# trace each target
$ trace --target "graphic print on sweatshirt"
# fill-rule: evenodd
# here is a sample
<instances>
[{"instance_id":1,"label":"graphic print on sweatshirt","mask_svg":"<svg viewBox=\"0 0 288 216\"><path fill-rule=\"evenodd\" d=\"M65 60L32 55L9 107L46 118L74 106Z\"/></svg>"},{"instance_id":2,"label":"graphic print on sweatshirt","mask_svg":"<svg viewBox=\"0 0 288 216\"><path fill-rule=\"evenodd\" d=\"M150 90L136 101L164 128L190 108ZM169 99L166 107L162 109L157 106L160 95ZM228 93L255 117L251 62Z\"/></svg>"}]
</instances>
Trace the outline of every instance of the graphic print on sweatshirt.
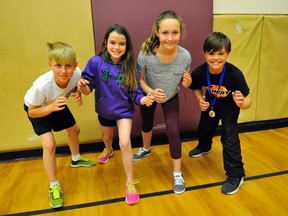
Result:
<instances>
[{"instance_id":1,"label":"graphic print on sweatshirt","mask_svg":"<svg viewBox=\"0 0 288 216\"><path fill-rule=\"evenodd\" d=\"M108 83L109 79L112 79L117 80L117 84L119 85L123 85L122 84L123 80L122 82L123 75L122 71L118 73L118 75L117 76L113 75L110 75L109 70L110 69L103 69L102 72L102 77L101 79L106 83Z\"/></svg>"}]
</instances>

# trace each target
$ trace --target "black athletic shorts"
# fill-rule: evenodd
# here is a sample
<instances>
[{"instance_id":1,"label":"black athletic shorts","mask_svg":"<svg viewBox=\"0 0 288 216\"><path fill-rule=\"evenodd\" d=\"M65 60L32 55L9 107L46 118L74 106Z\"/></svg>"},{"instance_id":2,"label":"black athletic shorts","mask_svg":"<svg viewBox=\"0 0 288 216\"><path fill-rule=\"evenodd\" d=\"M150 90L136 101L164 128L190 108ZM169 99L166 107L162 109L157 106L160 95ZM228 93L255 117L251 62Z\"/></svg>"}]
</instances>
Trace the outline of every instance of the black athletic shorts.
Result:
<instances>
[{"instance_id":1,"label":"black athletic shorts","mask_svg":"<svg viewBox=\"0 0 288 216\"><path fill-rule=\"evenodd\" d=\"M24 103L24 109L27 113L29 119L31 123L35 133L40 136L41 135L48 132L52 131L52 130L56 132L73 126L77 123L76 122L72 114L67 105L66 105L64 109L60 111L54 112L46 116L38 118L33 118L29 117L28 112L28 108Z\"/></svg>"},{"instance_id":2,"label":"black athletic shorts","mask_svg":"<svg viewBox=\"0 0 288 216\"><path fill-rule=\"evenodd\" d=\"M117 124L116 120L110 120L106 119L99 115L98 116L98 120L101 125L102 126L114 128Z\"/></svg>"}]
</instances>

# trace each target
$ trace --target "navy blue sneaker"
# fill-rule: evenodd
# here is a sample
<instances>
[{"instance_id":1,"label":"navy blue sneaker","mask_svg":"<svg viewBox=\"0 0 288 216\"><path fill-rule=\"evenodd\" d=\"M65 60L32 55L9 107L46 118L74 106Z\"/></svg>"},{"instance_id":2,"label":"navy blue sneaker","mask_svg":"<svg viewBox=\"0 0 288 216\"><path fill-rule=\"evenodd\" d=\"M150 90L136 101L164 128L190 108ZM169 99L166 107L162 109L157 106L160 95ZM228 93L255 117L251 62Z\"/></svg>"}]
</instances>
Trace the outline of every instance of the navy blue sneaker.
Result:
<instances>
[{"instance_id":1,"label":"navy blue sneaker","mask_svg":"<svg viewBox=\"0 0 288 216\"><path fill-rule=\"evenodd\" d=\"M223 184L221 189L223 193L228 194L233 194L237 192L242 184L243 184L244 180L243 177L238 177L228 176L224 184Z\"/></svg>"},{"instance_id":2,"label":"navy blue sneaker","mask_svg":"<svg viewBox=\"0 0 288 216\"><path fill-rule=\"evenodd\" d=\"M198 147L195 148L189 152L189 156L194 158L198 157L202 155L211 153L212 149L211 147L209 150L204 150Z\"/></svg>"}]
</instances>

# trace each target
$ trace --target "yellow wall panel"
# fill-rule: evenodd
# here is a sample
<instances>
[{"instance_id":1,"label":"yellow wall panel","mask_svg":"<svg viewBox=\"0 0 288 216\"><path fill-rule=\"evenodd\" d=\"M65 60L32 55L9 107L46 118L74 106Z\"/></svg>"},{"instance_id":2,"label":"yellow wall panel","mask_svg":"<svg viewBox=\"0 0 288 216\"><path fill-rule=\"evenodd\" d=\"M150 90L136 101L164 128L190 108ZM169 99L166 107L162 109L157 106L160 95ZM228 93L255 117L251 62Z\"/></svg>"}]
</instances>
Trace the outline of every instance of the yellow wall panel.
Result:
<instances>
[{"instance_id":1,"label":"yellow wall panel","mask_svg":"<svg viewBox=\"0 0 288 216\"><path fill-rule=\"evenodd\" d=\"M265 16L264 19L262 43L260 65L258 92L258 100L256 116L256 120L266 120L284 118L288 118L288 59L287 55L288 45L287 41L288 37L288 16L279 16Z\"/></svg>"},{"instance_id":2,"label":"yellow wall panel","mask_svg":"<svg viewBox=\"0 0 288 216\"><path fill-rule=\"evenodd\" d=\"M226 34L230 38L232 45L232 50L228 58L228 61L237 66L243 73L250 88L250 96L253 102L251 108L247 110L241 110L239 118L239 123L248 122L254 121L255 119L257 104L258 80L261 45L261 38L263 22L263 16L259 15L214 15L213 20L214 22L213 27L213 31L220 31Z\"/></svg>"},{"instance_id":3,"label":"yellow wall panel","mask_svg":"<svg viewBox=\"0 0 288 216\"><path fill-rule=\"evenodd\" d=\"M49 70L47 63L47 42L62 41L71 44L74 48L77 54L80 68L83 69L89 58L95 54L94 45L92 17L90 0L64 0L60 1L54 0L1 0L0 15L0 24L1 28L0 41L1 86L0 97L1 102L0 111L1 122L0 127L0 152L37 148L41 146L39 138L35 135L23 109L23 98L27 90L38 76ZM214 31L221 31L228 35L232 42L232 51L227 61L234 64L242 70L250 87L253 104L249 110L241 111L239 122L248 122L258 120L268 120L288 117L287 105L288 101L287 91L288 87L287 76L288 61L285 53L288 48L287 40L288 36L288 16L234 15L214 15ZM94 108L94 99L92 94L88 96L83 96L84 104L79 108L71 99L68 103L81 129L80 138L81 143L101 141L101 129ZM56 135L57 143L61 145L67 145L66 132L58 132Z\"/></svg>"},{"instance_id":4,"label":"yellow wall panel","mask_svg":"<svg viewBox=\"0 0 288 216\"><path fill-rule=\"evenodd\" d=\"M84 67L89 58L95 54L91 8L91 4L90 0L40 0L1 0L0 15L1 13L0 22L1 29L0 40L0 61L1 67L0 71L1 81L0 101L1 99L0 114L1 123L0 126L0 151L9 151L21 149L39 148L41 145L40 140L35 135L31 125L23 109L23 98L26 92L36 78L45 72L49 70L47 62L47 51L46 42L62 41L71 44L74 48L77 54L80 68ZM94 102L93 95L84 98L84 105L80 108L72 101L69 102L72 111L81 128L80 139L83 142L101 139L101 133L97 117L94 111ZM56 138L59 144L67 144L66 132L60 132L56 134Z\"/></svg>"}]
</instances>

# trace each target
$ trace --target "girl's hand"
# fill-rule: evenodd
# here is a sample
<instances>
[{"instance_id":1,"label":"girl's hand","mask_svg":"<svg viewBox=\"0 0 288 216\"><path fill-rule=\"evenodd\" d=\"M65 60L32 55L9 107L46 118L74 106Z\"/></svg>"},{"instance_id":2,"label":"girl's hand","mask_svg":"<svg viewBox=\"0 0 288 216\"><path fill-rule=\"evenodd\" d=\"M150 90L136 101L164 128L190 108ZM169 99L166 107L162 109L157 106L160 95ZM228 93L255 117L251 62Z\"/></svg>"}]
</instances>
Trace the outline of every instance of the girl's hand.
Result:
<instances>
[{"instance_id":1,"label":"girl's hand","mask_svg":"<svg viewBox=\"0 0 288 216\"><path fill-rule=\"evenodd\" d=\"M205 96L201 96L203 97L200 97L199 102L199 104L201 111L205 111L209 108L210 104L210 103L205 101L206 97Z\"/></svg>"},{"instance_id":2,"label":"girl's hand","mask_svg":"<svg viewBox=\"0 0 288 216\"><path fill-rule=\"evenodd\" d=\"M82 78L78 81L77 86L77 90L80 92L82 92L90 82Z\"/></svg>"},{"instance_id":3,"label":"girl's hand","mask_svg":"<svg viewBox=\"0 0 288 216\"><path fill-rule=\"evenodd\" d=\"M163 103L167 97L167 95L163 92L165 91L159 88L157 88L155 89L150 93L154 96L154 100L158 103Z\"/></svg>"},{"instance_id":4,"label":"girl's hand","mask_svg":"<svg viewBox=\"0 0 288 216\"><path fill-rule=\"evenodd\" d=\"M190 74L186 71L184 71L182 79L182 85L184 88L188 88L191 84L192 82L192 78Z\"/></svg>"},{"instance_id":5,"label":"girl's hand","mask_svg":"<svg viewBox=\"0 0 288 216\"><path fill-rule=\"evenodd\" d=\"M141 105L146 105L148 107L152 105L154 101L154 96L150 93L148 93L147 96L143 97L140 101Z\"/></svg>"}]
</instances>

